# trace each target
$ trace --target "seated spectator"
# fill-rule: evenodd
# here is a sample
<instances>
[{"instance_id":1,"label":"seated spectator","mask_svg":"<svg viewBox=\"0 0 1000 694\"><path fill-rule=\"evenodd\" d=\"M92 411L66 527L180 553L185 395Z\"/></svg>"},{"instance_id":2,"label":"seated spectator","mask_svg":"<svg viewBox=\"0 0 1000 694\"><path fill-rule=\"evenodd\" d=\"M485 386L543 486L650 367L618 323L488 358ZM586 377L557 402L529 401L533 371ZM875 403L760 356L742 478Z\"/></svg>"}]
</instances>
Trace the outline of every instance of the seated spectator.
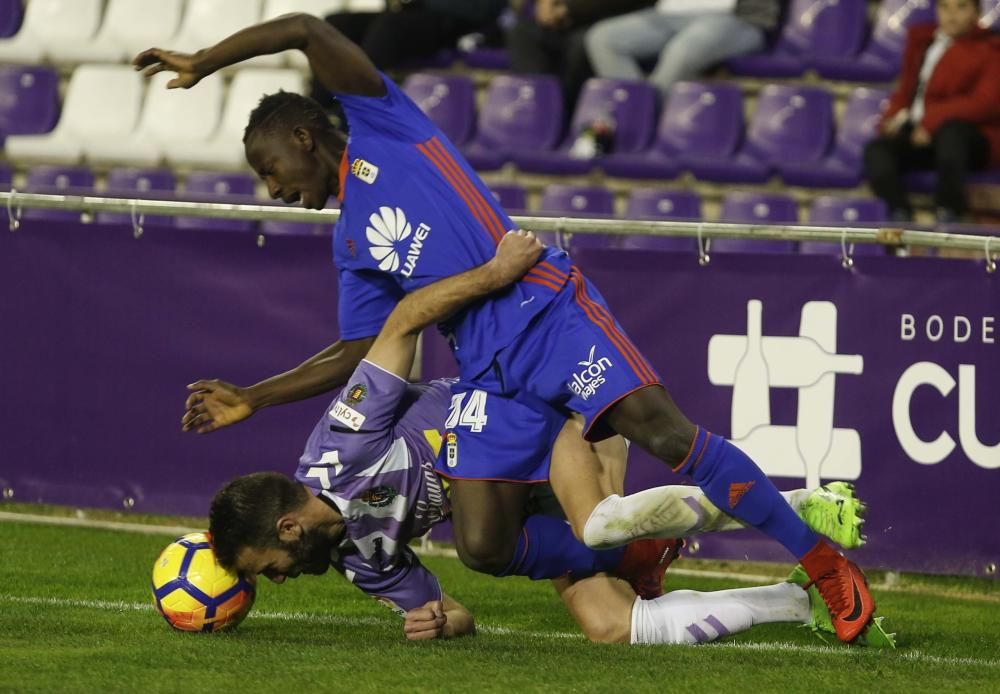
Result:
<instances>
[{"instance_id":1,"label":"seated spectator","mask_svg":"<svg viewBox=\"0 0 1000 694\"><path fill-rule=\"evenodd\" d=\"M533 9L528 0L514 0L511 4L518 14L517 20L507 33L506 41L513 71L524 74L553 74L558 77L562 86L567 121L571 115L575 102L585 81L594 75L584 47L584 36L590 25L599 20L618 15L651 5L654 0L620 0L614 3L603 0L535 0Z\"/></svg>"},{"instance_id":2,"label":"seated spectator","mask_svg":"<svg viewBox=\"0 0 1000 694\"><path fill-rule=\"evenodd\" d=\"M938 172L935 196L936 215L939 222L957 221L968 213L963 184L970 170L1000 165L1000 40L977 25L979 9L976 0L938 0L937 9L938 24L911 26L905 48L901 75L880 124L881 136L869 143L864 154L865 171L875 195L885 200L895 222L912 220L912 210L904 190L902 176L907 169L934 169Z\"/></svg>"},{"instance_id":3,"label":"seated spectator","mask_svg":"<svg viewBox=\"0 0 1000 694\"><path fill-rule=\"evenodd\" d=\"M384 12L350 13L337 13L327 16L326 20L361 47L379 70L399 68L410 60L430 57L444 48L454 47L458 39L467 34L486 31L495 26L500 15L507 6L507 0L388 0Z\"/></svg>"},{"instance_id":4,"label":"seated spectator","mask_svg":"<svg viewBox=\"0 0 1000 694\"><path fill-rule=\"evenodd\" d=\"M675 82L696 77L712 65L736 56L761 50L766 43L766 33L777 28L783 7L779 0L659 0L655 7L598 22L587 33L585 39L587 53L596 74L601 77L624 79L643 79L643 64L655 60L655 66L648 78L665 98L670 88Z\"/></svg>"}]
</instances>

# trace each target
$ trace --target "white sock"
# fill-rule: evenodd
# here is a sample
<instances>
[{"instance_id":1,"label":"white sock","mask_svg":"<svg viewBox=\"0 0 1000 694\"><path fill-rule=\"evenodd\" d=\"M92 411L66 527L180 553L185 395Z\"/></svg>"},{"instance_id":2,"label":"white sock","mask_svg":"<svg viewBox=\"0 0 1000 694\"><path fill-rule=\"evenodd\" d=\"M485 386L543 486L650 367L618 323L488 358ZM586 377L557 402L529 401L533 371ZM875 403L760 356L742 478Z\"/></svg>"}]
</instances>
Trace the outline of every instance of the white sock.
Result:
<instances>
[{"instance_id":1,"label":"white sock","mask_svg":"<svg viewBox=\"0 0 1000 694\"><path fill-rule=\"evenodd\" d=\"M700 488L684 485L668 485L645 490L626 496L610 495L597 505L584 526L583 539L587 546L598 550L620 546L637 539L688 537L697 533L740 529L748 526L723 512L711 502ZM781 493L796 512L810 492L804 489Z\"/></svg>"},{"instance_id":2,"label":"white sock","mask_svg":"<svg viewBox=\"0 0 1000 694\"><path fill-rule=\"evenodd\" d=\"M756 624L777 622L808 623L811 615L808 594L798 586L789 582L775 585L710 592L705 593L686 590L674 591L653 600L636 599L632 611L631 644L695 644L709 642L724 636L741 632Z\"/></svg>"}]
</instances>

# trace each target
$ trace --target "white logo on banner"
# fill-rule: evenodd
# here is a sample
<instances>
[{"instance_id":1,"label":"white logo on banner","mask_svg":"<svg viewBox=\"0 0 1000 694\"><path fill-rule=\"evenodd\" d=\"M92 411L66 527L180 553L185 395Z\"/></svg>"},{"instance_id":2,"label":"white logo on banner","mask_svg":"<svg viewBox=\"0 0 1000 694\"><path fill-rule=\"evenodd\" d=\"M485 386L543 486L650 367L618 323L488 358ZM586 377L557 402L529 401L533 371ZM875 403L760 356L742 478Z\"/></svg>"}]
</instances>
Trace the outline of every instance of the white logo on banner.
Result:
<instances>
[{"instance_id":1,"label":"white logo on banner","mask_svg":"<svg viewBox=\"0 0 1000 694\"><path fill-rule=\"evenodd\" d=\"M772 476L805 478L807 488L819 486L821 478L853 480L861 475L861 448L858 430L834 427L835 378L837 374L862 374L864 364L862 355L845 355L836 353L837 307L831 302L814 301L806 303L801 310L799 336L762 336L762 301L752 300L747 303L747 331L745 335L716 334L710 339L708 350L709 381L714 385L733 386L731 433L732 442L753 458L765 473ZM798 412L795 426L771 424L769 397L771 388L798 388Z\"/></svg>"}]
</instances>

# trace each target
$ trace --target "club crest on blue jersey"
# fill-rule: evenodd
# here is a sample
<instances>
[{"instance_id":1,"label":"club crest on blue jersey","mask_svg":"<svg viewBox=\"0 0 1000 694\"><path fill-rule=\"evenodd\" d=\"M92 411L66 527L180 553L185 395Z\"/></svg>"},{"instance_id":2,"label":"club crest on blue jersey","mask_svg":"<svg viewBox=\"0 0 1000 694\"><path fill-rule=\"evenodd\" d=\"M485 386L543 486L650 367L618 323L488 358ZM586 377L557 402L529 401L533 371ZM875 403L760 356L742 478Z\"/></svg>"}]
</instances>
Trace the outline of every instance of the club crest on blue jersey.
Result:
<instances>
[{"instance_id":1,"label":"club crest on blue jersey","mask_svg":"<svg viewBox=\"0 0 1000 694\"><path fill-rule=\"evenodd\" d=\"M382 485L365 490L359 497L360 500L375 508L381 508L390 504L396 497L398 493L396 489L387 485Z\"/></svg>"},{"instance_id":2,"label":"club crest on blue jersey","mask_svg":"<svg viewBox=\"0 0 1000 694\"><path fill-rule=\"evenodd\" d=\"M351 165L351 171L352 175L368 184L373 184L378 176L379 168L373 164L359 158L354 160Z\"/></svg>"}]
</instances>

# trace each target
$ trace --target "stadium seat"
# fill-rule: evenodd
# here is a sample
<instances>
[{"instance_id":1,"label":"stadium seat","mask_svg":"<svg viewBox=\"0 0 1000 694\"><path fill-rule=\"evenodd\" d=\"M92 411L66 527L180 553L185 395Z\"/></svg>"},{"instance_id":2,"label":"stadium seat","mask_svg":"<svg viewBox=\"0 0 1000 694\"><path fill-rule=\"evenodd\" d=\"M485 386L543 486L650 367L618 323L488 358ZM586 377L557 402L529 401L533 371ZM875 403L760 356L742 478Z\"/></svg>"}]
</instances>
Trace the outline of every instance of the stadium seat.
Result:
<instances>
[{"instance_id":1,"label":"stadium seat","mask_svg":"<svg viewBox=\"0 0 1000 694\"><path fill-rule=\"evenodd\" d=\"M299 12L308 14L324 19L326 15L345 10L348 3L346 0L266 0L261 19L272 19L288 13ZM302 51L288 51L282 56L277 56L278 61L284 60L289 66L301 69L308 69L308 61Z\"/></svg>"},{"instance_id":2,"label":"stadium seat","mask_svg":"<svg viewBox=\"0 0 1000 694\"><path fill-rule=\"evenodd\" d=\"M556 151L549 151L534 149L518 150L513 153L513 160L520 170L528 172L564 175L585 174L599 164L601 157L593 159L571 158L569 151L579 134L598 120L608 121L614 128L612 151L626 154L639 152L645 149L652 137L656 123L656 90L646 81L632 81L595 78L587 81L580 96L568 134Z\"/></svg>"},{"instance_id":3,"label":"stadium seat","mask_svg":"<svg viewBox=\"0 0 1000 694\"><path fill-rule=\"evenodd\" d=\"M59 49L63 60L76 63L95 62L116 62L129 61L138 52L154 46L168 47L172 45L172 40L179 27L183 8L183 0L158 0L154 2L138 2L134 0L109 0L99 30L85 40L76 41Z\"/></svg>"},{"instance_id":4,"label":"stadium seat","mask_svg":"<svg viewBox=\"0 0 1000 694\"><path fill-rule=\"evenodd\" d=\"M9 38L0 42L0 62L29 64L41 62L44 57L57 62L63 62L62 51L82 42L89 42L97 32L103 8L103 0L31 0L25 9L23 22L19 31Z\"/></svg>"},{"instance_id":5,"label":"stadium seat","mask_svg":"<svg viewBox=\"0 0 1000 694\"><path fill-rule=\"evenodd\" d=\"M250 174L226 172L198 171L192 173L187 177L184 194L180 198L205 202L222 202L238 204L258 204L254 198L255 180ZM234 231L251 231L255 222L249 220L208 218L180 216L174 218L174 226L178 228L192 228Z\"/></svg>"},{"instance_id":6,"label":"stadium seat","mask_svg":"<svg viewBox=\"0 0 1000 694\"><path fill-rule=\"evenodd\" d=\"M629 196L625 217L632 219L661 220L699 220L701 216L701 200L699 194L685 190L668 190L656 188L639 188L633 190ZM685 237L662 237L642 235L630 235L621 239L619 247L630 249L681 251L697 251L697 239Z\"/></svg>"},{"instance_id":7,"label":"stadium seat","mask_svg":"<svg viewBox=\"0 0 1000 694\"><path fill-rule=\"evenodd\" d=\"M781 194L732 192L723 197L720 221L731 223L762 224L795 224L799 221L797 204L793 198ZM755 241L743 239L713 239L711 246L712 252L734 252L768 254L775 253L795 253L796 243L792 241L772 240Z\"/></svg>"},{"instance_id":8,"label":"stadium seat","mask_svg":"<svg viewBox=\"0 0 1000 694\"><path fill-rule=\"evenodd\" d=\"M793 161L783 162L779 167L782 180L788 184L819 188L854 187L860 184L862 175L862 158L865 145L876 136L878 122L888 102L889 95L887 91L861 87L851 92L837 132L835 143L831 153L818 162L801 163Z\"/></svg>"},{"instance_id":9,"label":"stadium seat","mask_svg":"<svg viewBox=\"0 0 1000 694\"><path fill-rule=\"evenodd\" d=\"M994 31L1000 31L1000 0L982 0L982 15L979 22L982 27Z\"/></svg>"},{"instance_id":10,"label":"stadium seat","mask_svg":"<svg viewBox=\"0 0 1000 694\"><path fill-rule=\"evenodd\" d=\"M924 193L933 193L937 179L935 171L911 171L904 175L904 185L909 191ZM966 180L966 185L1000 185L1000 169L972 172Z\"/></svg>"},{"instance_id":11,"label":"stadium seat","mask_svg":"<svg viewBox=\"0 0 1000 694\"><path fill-rule=\"evenodd\" d=\"M471 143L462 150L470 165L479 170L492 170L500 168L508 159L512 150L550 150L555 147L563 122L563 103L559 82L552 76L524 76L502 75L492 79L487 89L484 102L480 110L476 134Z\"/></svg>"},{"instance_id":12,"label":"stadium seat","mask_svg":"<svg viewBox=\"0 0 1000 694\"><path fill-rule=\"evenodd\" d=\"M539 203L539 212L549 215L564 215L570 217L592 217L596 215L611 216L614 212L614 197L610 191L601 187L558 184L551 184L544 189ZM616 246L620 237L601 234L569 234L557 240L559 245L571 251L583 247L593 247L610 248ZM547 243L554 245L551 240L552 234L538 234Z\"/></svg>"},{"instance_id":13,"label":"stadium seat","mask_svg":"<svg viewBox=\"0 0 1000 694\"><path fill-rule=\"evenodd\" d=\"M2 66L0 70L0 141L8 135L42 134L51 131L57 121L59 113L59 77L56 71L47 67L34 67Z\"/></svg>"},{"instance_id":14,"label":"stadium seat","mask_svg":"<svg viewBox=\"0 0 1000 694\"><path fill-rule=\"evenodd\" d=\"M262 0L187 0L180 28L172 40L171 48L179 51L192 52L212 45L231 34L260 21L263 5ZM282 61L280 55L257 57L240 65L263 67L280 65Z\"/></svg>"},{"instance_id":15,"label":"stadium seat","mask_svg":"<svg viewBox=\"0 0 1000 694\"><path fill-rule=\"evenodd\" d=\"M490 190L495 198L508 213L515 212L522 212L527 209L526 194L524 188L516 184L509 184L497 183L489 186Z\"/></svg>"},{"instance_id":16,"label":"stadium seat","mask_svg":"<svg viewBox=\"0 0 1000 694\"><path fill-rule=\"evenodd\" d=\"M108 172L104 194L110 197L115 197L172 198L176 183L173 172L168 169L115 168ZM96 220L100 223L131 223L131 215L124 213L113 213L101 212L96 215ZM164 227L173 225L173 217L157 215L144 215L142 222L145 227L154 226Z\"/></svg>"},{"instance_id":17,"label":"stadium seat","mask_svg":"<svg viewBox=\"0 0 1000 694\"><path fill-rule=\"evenodd\" d=\"M72 167L49 165L40 165L29 170L26 177L25 192L46 193L51 194L84 195L92 192L95 179L93 172L84 167ZM67 220L72 221L80 219L80 213L73 211L38 209L25 209L22 216L25 219Z\"/></svg>"},{"instance_id":18,"label":"stadium seat","mask_svg":"<svg viewBox=\"0 0 1000 694\"><path fill-rule=\"evenodd\" d=\"M161 162L167 152L182 144L196 146L210 138L217 128L222 107L223 81L219 75L211 75L202 80L195 89L188 90L176 89L168 90L165 85L175 76L171 72L160 72L150 79L138 124L135 130L126 136L91 140L85 148L88 161L147 167L155 166Z\"/></svg>"},{"instance_id":19,"label":"stadium seat","mask_svg":"<svg viewBox=\"0 0 1000 694\"><path fill-rule=\"evenodd\" d=\"M17 135L6 139L7 156L14 161L71 164L79 162L87 147L93 142L127 136L136 127L144 86L144 79L128 65L85 65L77 67L69 81L60 120L52 132L44 135Z\"/></svg>"},{"instance_id":20,"label":"stadium seat","mask_svg":"<svg viewBox=\"0 0 1000 694\"><path fill-rule=\"evenodd\" d=\"M505 48L499 48L484 46L478 46L469 50L459 50L459 56L463 64L470 68L484 70L510 70L510 54Z\"/></svg>"},{"instance_id":21,"label":"stadium seat","mask_svg":"<svg viewBox=\"0 0 1000 694\"><path fill-rule=\"evenodd\" d=\"M864 226L881 223L887 220L887 208L881 200L870 198L849 198L830 196L824 196L815 199L810 209L809 220L811 224L826 226ZM799 253L806 255L840 255L842 251L841 244L837 242L808 241L799 243ZM879 244L866 244L855 244L854 255L885 255L885 247Z\"/></svg>"},{"instance_id":22,"label":"stadium seat","mask_svg":"<svg viewBox=\"0 0 1000 694\"><path fill-rule=\"evenodd\" d=\"M21 0L0 0L0 38L6 38L15 35L20 28L23 18L23 9Z\"/></svg>"},{"instance_id":23,"label":"stadium seat","mask_svg":"<svg viewBox=\"0 0 1000 694\"><path fill-rule=\"evenodd\" d=\"M856 55L862 47L867 21L867 4L856 0L827 0L821 3L814 0L793 0L779 40L771 51L734 58L727 62L727 66L732 74L768 78L792 77L801 75L809 65L813 56L830 56L842 58Z\"/></svg>"},{"instance_id":24,"label":"stadium seat","mask_svg":"<svg viewBox=\"0 0 1000 694\"><path fill-rule=\"evenodd\" d=\"M231 83L218 127L212 136L206 140L197 142L172 142L166 152L167 161L172 165L211 169L238 169L246 166L242 138L250 113L258 104L262 96L282 90L300 93L304 87L302 74L292 69L249 68L237 72Z\"/></svg>"},{"instance_id":25,"label":"stadium seat","mask_svg":"<svg viewBox=\"0 0 1000 694\"><path fill-rule=\"evenodd\" d=\"M737 85L723 83L679 82L672 87L652 146L642 153L614 153L602 159L601 166L605 173L612 176L649 179L667 179L676 177L690 158L728 159L735 151L743 135L743 94Z\"/></svg>"},{"instance_id":26,"label":"stadium seat","mask_svg":"<svg viewBox=\"0 0 1000 694\"><path fill-rule=\"evenodd\" d=\"M754 115L749 125L745 141L733 158L691 158L689 167L697 178L717 182L763 183L772 175L774 167L790 161L805 163L818 161L828 150L833 130L832 95L824 89L814 87L771 84L762 88Z\"/></svg>"},{"instance_id":27,"label":"stadium seat","mask_svg":"<svg viewBox=\"0 0 1000 694\"><path fill-rule=\"evenodd\" d=\"M816 56L810 61L821 76L829 79L858 81L887 82L895 79L899 72L902 54L908 28L912 24L931 22L936 20L932 0L882 0L879 6L870 38L866 47L857 56Z\"/></svg>"},{"instance_id":28,"label":"stadium seat","mask_svg":"<svg viewBox=\"0 0 1000 694\"><path fill-rule=\"evenodd\" d=\"M454 145L461 146L471 139L475 124L475 89L471 80L466 76L417 73L407 77L403 85L403 90L441 130Z\"/></svg>"}]
</instances>

